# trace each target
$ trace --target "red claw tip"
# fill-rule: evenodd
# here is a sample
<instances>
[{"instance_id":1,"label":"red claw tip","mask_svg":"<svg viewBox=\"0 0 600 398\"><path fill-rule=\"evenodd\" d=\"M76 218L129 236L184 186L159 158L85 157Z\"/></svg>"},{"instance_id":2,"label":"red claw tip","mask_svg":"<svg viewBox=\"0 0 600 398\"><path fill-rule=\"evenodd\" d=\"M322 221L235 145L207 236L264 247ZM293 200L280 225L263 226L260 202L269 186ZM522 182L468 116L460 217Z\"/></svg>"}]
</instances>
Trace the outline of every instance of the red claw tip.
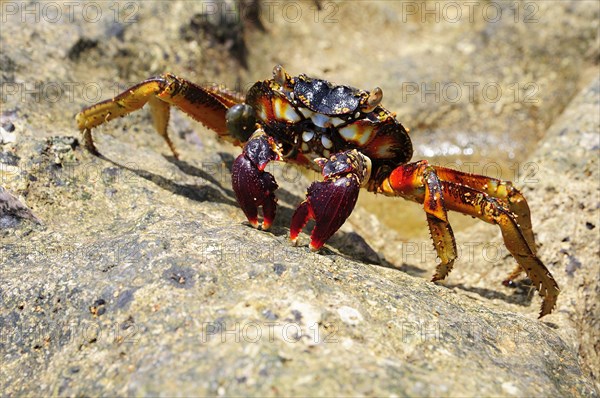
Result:
<instances>
[{"instance_id":1,"label":"red claw tip","mask_svg":"<svg viewBox=\"0 0 600 398\"><path fill-rule=\"evenodd\" d=\"M264 219L262 225L261 229L265 231L270 229L272 222L273 221Z\"/></svg>"},{"instance_id":2,"label":"red claw tip","mask_svg":"<svg viewBox=\"0 0 600 398\"><path fill-rule=\"evenodd\" d=\"M325 242L311 241L309 247L311 251L315 252L319 250L323 247L324 243Z\"/></svg>"}]
</instances>

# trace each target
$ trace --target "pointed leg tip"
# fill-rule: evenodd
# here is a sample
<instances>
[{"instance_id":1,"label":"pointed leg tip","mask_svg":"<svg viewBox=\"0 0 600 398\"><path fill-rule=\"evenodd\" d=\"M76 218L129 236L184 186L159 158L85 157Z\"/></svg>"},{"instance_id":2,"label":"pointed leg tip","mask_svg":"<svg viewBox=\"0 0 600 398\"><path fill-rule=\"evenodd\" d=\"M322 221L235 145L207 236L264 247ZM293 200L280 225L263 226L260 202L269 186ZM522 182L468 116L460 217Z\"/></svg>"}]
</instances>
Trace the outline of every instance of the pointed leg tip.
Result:
<instances>
[{"instance_id":1,"label":"pointed leg tip","mask_svg":"<svg viewBox=\"0 0 600 398\"><path fill-rule=\"evenodd\" d=\"M542 307L539 314L538 319L540 319L549 314L553 310L546 310L542 304Z\"/></svg>"},{"instance_id":2,"label":"pointed leg tip","mask_svg":"<svg viewBox=\"0 0 600 398\"><path fill-rule=\"evenodd\" d=\"M539 319L553 312L556 307L556 297L558 296L544 296L542 300L542 303L539 316L538 319Z\"/></svg>"},{"instance_id":3,"label":"pointed leg tip","mask_svg":"<svg viewBox=\"0 0 600 398\"><path fill-rule=\"evenodd\" d=\"M99 157L100 155L100 153L95 145L93 141L86 141L84 144L84 146L88 152L95 156Z\"/></svg>"},{"instance_id":4,"label":"pointed leg tip","mask_svg":"<svg viewBox=\"0 0 600 398\"><path fill-rule=\"evenodd\" d=\"M95 145L90 128L85 128L85 127L80 129L80 133L83 139L84 143L84 147L92 154L96 156L100 155Z\"/></svg>"},{"instance_id":5,"label":"pointed leg tip","mask_svg":"<svg viewBox=\"0 0 600 398\"><path fill-rule=\"evenodd\" d=\"M168 136L165 138L169 148L174 158L178 160L180 159L180 157L179 153L172 142Z\"/></svg>"}]
</instances>

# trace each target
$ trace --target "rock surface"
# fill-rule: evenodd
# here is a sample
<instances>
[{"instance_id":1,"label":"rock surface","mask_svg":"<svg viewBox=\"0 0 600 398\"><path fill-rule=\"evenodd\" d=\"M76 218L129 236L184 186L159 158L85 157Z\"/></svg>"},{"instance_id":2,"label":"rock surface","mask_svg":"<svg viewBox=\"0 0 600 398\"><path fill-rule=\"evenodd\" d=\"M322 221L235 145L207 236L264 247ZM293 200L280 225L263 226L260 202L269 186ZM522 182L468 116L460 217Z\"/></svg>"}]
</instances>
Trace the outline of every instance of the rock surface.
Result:
<instances>
[{"instance_id":1,"label":"rock surface","mask_svg":"<svg viewBox=\"0 0 600 398\"><path fill-rule=\"evenodd\" d=\"M172 2L119 3L117 12L106 2L97 21L90 7L51 24L52 10L40 4L38 20L22 23L23 10L3 7L2 100L1 185L21 196L43 224L17 220L1 230L0 276L0 384L2 395L223 395L598 396L599 342L599 156L598 5L594 2L539 3L495 22L481 17L457 23L430 20L393 2L330 3L295 3L303 13L297 21L291 8L263 12L258 21L249 10L231 30L215 31L197 15L212 3ZM306 246L292 248L287 240L289 219L313 176L278 163L270 169L280 184L278 217L271 232L256 231L248 226L231 190L229 168L238 149L226 145L176 111L172 116L172 133L183 160L172 159L160 137L152 132L148 114L142 111L97 130L96 135L103 158L94 157L80 147L73 116L81 107L108 97L150 75L169 70L198 82L220 82L235 88L268 76L274 63L283 63L292 74L303 72L362 87L383 86L386 102L414 132L416 157L433 156L438 163L462 157L485 164L499 157L504 178L511 160L519 163L517 179L529 201L540 255L562 288L556 312L538 321L539 299L524 282L510 290L499 283L514 265L495 227L478 223L455 234L463 254L446 282L438 285L428 282L437 261L427 238L391 230L361 206L321 254L311 253ZM496 83L505 89L533 82L537 103L503 97L497 102L465 98L455 103L442 96L438 103L400 94L413 87L407 84ZM425 220L418 206L400 204L406 210ZM498 3L506 14L513 3ZM524 17L536 17L539 23L525 23Z\"/></svg>"},{"instance_id":2,"label":"rock surface","mask_svg":"<svg viewBox=\"0 0 600 398\"><path fill-rule=\"evenodd\" d=\"M11 193L0 186L0 227L5 228L12 227L18 222L23 219L39 222L39 221L31 211L31 210L24 205Z\"/></svg>"}]
</instances>

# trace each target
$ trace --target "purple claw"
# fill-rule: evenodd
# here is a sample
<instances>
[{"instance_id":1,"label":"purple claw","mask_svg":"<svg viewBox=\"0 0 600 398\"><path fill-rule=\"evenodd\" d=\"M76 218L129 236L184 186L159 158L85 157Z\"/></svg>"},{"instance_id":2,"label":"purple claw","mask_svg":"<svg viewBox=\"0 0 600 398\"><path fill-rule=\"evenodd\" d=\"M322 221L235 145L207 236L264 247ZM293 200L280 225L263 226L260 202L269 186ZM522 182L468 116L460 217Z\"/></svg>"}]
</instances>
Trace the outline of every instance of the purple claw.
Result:
<instances>
[{"instance_id":1,"label":"purple claw","mask_svg":"<svg viewBox=\"0 0 600 398\"><path fill-rule=\"evenodd\" d=\"M311 241L310 246L311 250L315 251L321 248L330 237L342 226L353 210L357 200L360 186L354 177L339 177L338 179L321 182L316 182L311 185L308 190L307 199L301 204L293 215L290 232L290 239L295 242L299 233L310 218L315 219L316 224L311 234Z\"/></svg>"},{"instance_id":2,"label":"purple claw","mask_svg":"<svg viewBox=\"0 0 600 398\"><path fill-rule=\"evenodd\" d=\"M311 234L310 249L315 251L321 248L325 243L344 223L354 209L362 182L370 171L370 163L367 158L356 151L348 151L331 156L328 160L317 158L316 162L323 168L324 182L314 182L308 189L307 199L300 204L293 216L290 231L290 238L292 242L296 242L298 235L309 219L314 219L316 224Z\"/></svg>"},{"instance_id":3,"label":"purple claw","mask_svg":"<svg viewBox=\"0 0 600 398\"><path fill-rule=\"evenodd\" d=\"M277 200L274 193L278 186L273 176L264 170L269 161L282 159L280 153L273 139L259 129L245 145L243 153L234 161L232 169L232 186L241 207L252 226L258 229L258 207L263 205L263 220L262 229L266 230L271 226L275 216Z\"/></svg>"}]
</instances>

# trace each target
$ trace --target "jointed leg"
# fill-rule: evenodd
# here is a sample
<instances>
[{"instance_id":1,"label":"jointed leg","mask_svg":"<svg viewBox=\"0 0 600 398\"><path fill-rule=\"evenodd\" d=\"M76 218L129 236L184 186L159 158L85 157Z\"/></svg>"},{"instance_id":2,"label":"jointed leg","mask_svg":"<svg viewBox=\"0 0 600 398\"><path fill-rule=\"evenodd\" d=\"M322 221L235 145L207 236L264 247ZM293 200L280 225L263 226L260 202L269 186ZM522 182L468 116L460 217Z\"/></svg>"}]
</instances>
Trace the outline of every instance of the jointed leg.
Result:
<instances>
[{"instance_id":1,"label":"jointed leg","mask_svg":"<svg viewBox=\"0 0 600 398\"><path fill-rule=\"evenodd\" d=\"M478 191L483 192L490 196L501 200L516 217L520 229L532 252L536 255L537 251L530 216L530 210L525 198L517 188L513 186L512 182L458 171L442 167L433 166L440 179L472 188ZM515 268L503 283L508 285L524 271L518 263Z\"/></svg>"},{"instance_id":2,"label":"jointed leg","mask_svg":"<svg viewBox=\"0 0 600 398\"><path fill-rule=\"evenodd\" d=\"M517 221L517 216L500 201L474 189L451 182L442 182L446 199L447 208L477 217L487 222L499 225L506 247L519 264L520 268L525 271L542 297L544 297L540 317L551 312L555 305L559 290L558 286L548 270L530 247Z\"/></svg>"},{"instance_id":3,"label":"jointed leg","mask_svg":"<svg viewBox=\"0 0 600 398\"><path fill-rule=\"evenodd\" d=\"M425 161L418 162L403 165L394 170L392 174L381 187L385 193L395 196L399 195L423 204L426 214L432 240L437 253L441 261L431 281L443 280L451 270L457 255L456 245L452 229L448 221L441 182L436 170Z\"/></svg>"},{"instance_id":4,"label":"jointed leg","mask_svg":"<svg viewBox=\"0 0 600 398\"><path fill-rule=\"evenodd\" d=\"M236 140L229 136L225 122L225 114L230 107L241 101L237 99L233 93L217 87L204 88L168 73L163 75L148 79L128 89L112 99L103 101L82 110L76 117L79 128L83 135L85 144L90 151L97 153L90 130L115 118L120 117L142 108L146 103L150 103L154 125L157 131L166 141L174 156L178 156L173 144L170 139L167 131L170 107L174 105L196 120L218 133L222 137L239 144Z\"/></svg>"},{"instance_id":5,"label":"jointed leg","mask_svg":"<svg viewBox=\"0 0 600 398\"><path fill-rule=\"evenodd\" d=\"M483 176L473 176L458 172L454 176L452 170L439 168L432 168L439 178L441 185L440 199L442 208L456 211L479 218L489 223L496 224L500 227L506 247L533 282L543 299L540 317L550 313L555 305L559 290L558 286L546 267L539 259L532 248L533 236L529 222L527 232L518 224L519 217L511 210L510 203L529 221L529 213L526 202L521 194L506 188L513 186L509 183L491 179L487 185ZM431 168L422 161L415 163L399 166L380 184L379 191L391 195L398 195L424 204L425 209L433 207L425 193L431 191L434 197L439 193L429 187L433 182ZM492 189L495 197L484 191ZM451 229L447 232L453 240ZM475 187L467 186L466 183L472 183ZM441 275L438 269L436 276ZM530 233L530 241L527 237ZM489 188L495 186L499 188Z\"/></svg>"},{"instance_id":6,"label":"jointed leg","mask_svg":"<svg viewBox=\"0 0 600 398\"><path fill-rule=\"evenodd\" d=\"M535 241L532 229L529 207L525 198L517 188L513 186L513 182L457 171L443 167L433 166L436 172L441 180L467 186L495 198L503 200L506 204L509 210L516 215L521 230L528 244L533 252L537 252Z\"/></svg>"}]
</instances>

